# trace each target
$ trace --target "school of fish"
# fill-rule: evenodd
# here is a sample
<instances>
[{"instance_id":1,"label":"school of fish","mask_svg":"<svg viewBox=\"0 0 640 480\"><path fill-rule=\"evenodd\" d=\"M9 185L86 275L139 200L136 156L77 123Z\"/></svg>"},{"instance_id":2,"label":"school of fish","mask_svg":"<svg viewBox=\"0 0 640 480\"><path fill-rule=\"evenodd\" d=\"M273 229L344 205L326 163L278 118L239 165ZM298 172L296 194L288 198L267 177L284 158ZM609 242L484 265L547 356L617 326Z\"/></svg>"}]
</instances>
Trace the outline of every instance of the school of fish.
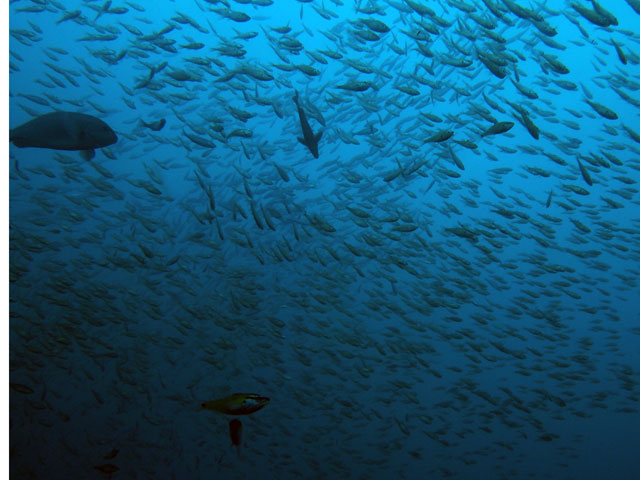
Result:
<instances>
[{"instance_id":1,"label":"school of fish","mask_svg":"<svg viewBox=\"0 0 640 480\"><path fill-rule=\"evenodd\" d=\"M640 286L640 0L323 0L190 0L149 2L122 0L9 0L10 175L10 471L15 478L367 478L581 478L598 431L617 446L612 424L640 428L640 310L636 299Z\"/></svg>"}]
</instances>

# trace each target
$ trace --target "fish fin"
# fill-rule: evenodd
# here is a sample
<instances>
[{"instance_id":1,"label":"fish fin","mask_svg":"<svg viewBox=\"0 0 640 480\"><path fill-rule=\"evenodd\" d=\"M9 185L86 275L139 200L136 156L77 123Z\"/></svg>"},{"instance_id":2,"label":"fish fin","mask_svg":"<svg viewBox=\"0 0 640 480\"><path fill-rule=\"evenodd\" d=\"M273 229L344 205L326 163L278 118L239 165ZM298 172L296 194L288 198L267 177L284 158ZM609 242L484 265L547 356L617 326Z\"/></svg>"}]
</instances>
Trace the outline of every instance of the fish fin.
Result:
<instances>
[{"instance_id":1,"label":"fish fin","mask_svg":"<svg viewBox=\"0 0 640 480\"><path fill-rule=\"evenodd\" d=\"M306 146L307 146L307 144L303 137L297 137L298 141L302 144Z\"/></svg>"},{"instance_id":2,"label":"fish fin","mask_svg":"<svg viewBox=\"0 0 640 480\"><path fill-rule=\"evenodd\" d=\"M95 156L95 150L93 149L89 149L87 150L81 150L80 153L81 158L82 158L85 160L90 160L94 158Z\"/></svg>"},{"instance_id":3,"label":"fish fin","mask_svg":"<svg viewBox=\"0 0 640 480\"><path fill-rule=\"evenodd\" d=\"M315 136L314 139L316 143L320 140L323 134L323 131L319 131Z\"/></svg>"}]
</instances>

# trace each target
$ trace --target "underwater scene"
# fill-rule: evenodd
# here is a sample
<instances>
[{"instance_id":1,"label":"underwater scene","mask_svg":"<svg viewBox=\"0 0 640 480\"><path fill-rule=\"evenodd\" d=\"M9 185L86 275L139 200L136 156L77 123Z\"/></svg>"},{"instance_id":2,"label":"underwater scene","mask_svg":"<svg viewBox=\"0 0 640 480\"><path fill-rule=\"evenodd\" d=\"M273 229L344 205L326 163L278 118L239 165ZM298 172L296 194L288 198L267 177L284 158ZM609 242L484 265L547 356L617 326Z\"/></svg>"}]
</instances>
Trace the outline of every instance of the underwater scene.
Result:
<instances>
[{"instance_id":1,"label":"underwater scene","mask_svg":"<svg viewBox=\"0 0 640 480\"><path fill-rule=\"evenodd\" d=\"M640 473L640 0L9 0L9 456L11 479L590 479L635 480Z\"/></svg>"}]
</instances>

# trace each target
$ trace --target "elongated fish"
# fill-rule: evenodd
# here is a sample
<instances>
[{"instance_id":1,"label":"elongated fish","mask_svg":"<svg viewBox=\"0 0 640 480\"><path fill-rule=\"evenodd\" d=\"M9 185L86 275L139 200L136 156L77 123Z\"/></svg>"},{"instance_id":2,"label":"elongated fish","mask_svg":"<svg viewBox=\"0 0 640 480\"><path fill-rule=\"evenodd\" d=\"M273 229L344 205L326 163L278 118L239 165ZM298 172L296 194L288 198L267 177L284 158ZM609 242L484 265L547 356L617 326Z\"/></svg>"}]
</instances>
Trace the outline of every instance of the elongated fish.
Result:
<instances>
[{"instance_id":1,"label":"elongated fish","mask_svg":"<svg viewBox=\"0 0 640 480\"><path fill-rule=\"evenodd\" d=\"M577 157L577 162L582 176L586 183L590 186L594 185L593 184L592 180L589 173L580 161L579 157L578 159Z\"/></svg>"},{"instance_id":2,"label":"elongated fish","mask_svg":"<svg viewBox=\"0 0 640 480\"><path fill-rule=\"evenodd\" d=\"M269 403L270 399L266 397L255 394L247 393L236 393L226 397L215 400L204 402L200 405L203 409L210 410L229 415L247 415L255 412L261 409Z\"/></svg>"},{"instance_id":3,"label":"elongated fish","mask_svg":"<svg viewBox=\"0 0 640 480\"><path fill-rule=\"evenodd\" d=\"M297 107L298 113L303 135L303 137L298 137L299 142L307 147L315 158L319 158L318 143L322 136L322 131L316 134L313 133L304 111L299 104L299 99L297 89L293 98L293 99Z\"/></svg>"},{"instance_id":4,"label":"elongated fish","mask_svg":"<svg viewBox=\"0 0 640 480\"><path fill-rule=\"evenodd\" d=\"M504 133L510 130L514 126L514 122L505 121L501 121L503 122L498 122L493 125L484 131L481 135L482 137Z\"/></svg>"}]
</instances>

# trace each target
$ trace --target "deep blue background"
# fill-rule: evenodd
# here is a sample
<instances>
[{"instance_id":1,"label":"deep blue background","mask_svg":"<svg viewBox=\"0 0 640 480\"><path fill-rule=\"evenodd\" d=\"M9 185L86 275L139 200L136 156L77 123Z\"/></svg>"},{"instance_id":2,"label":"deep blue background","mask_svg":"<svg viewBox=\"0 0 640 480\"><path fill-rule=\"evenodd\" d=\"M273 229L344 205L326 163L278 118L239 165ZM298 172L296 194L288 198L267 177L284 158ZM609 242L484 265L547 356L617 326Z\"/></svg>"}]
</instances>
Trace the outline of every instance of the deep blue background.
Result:
<instances>
[{"instance_id":1,"label":"deep blue background","mask_svg":"<svg viewBox=\"0 0 640 480\"><path fill-rule=\"evenodd\" d=\"M10 147L11 381L31 388L31 395L11 391L11 469L16 478L103 478L91 467L109 462L121 468L112 478L556 478L638 478L639 310L637 305L640 240L637 190L638 175L640 146L624 131L623 124L640 133L638 109L615 94L614 86L639 99L638 15L622 0L606 4L621 24L606 31L578 17L588 39L567 18L577 15L571 7L548 1L539 12L558 30L559 51L541 43L532 24L509 13L497 29L517 64L520 81L537 92L538 100L528 100L513 87L514 65L505 81L494 77L475 56L473 48L485 49L486 37L467 14L444 1L427 4L452 25L431 36L434 59L422 56L407 33L420 17L379 2L386 15L356 13L353 3L323 5L337 15L329 21L318 14L323 4L282 1L267 7L231 4L252 18L240 24L200 7L224 8L207 2L141 2L144 13L119 0L109 8L127 7L127 13L103 13L93 24L100 2L63 2L67 11L80 10L89 23L66 21L56 3L10 2L10 127L57 108L100 116L119 134L119 142L86 163L75 153ZM270 405L244 420L244 441L239 451L230 446L225 416L199 409L200 403L236 392L253 392L271 397ZM302 134L292 96L296 88L306 108L318 107L327 126L308 114L312 129L324 132L317 161L295 138ZM270 28L288 25L305 50L298 55L284 52L291 65L312 64L321 73L313 78L284 66L269 44L282 36ZM147 36L170 24L178 53L135 48L135 36L121 24L134 25ZM492 125L472 111L487 107L482 93L500 103L507 113L491 112L498 119L517 123L508 134L481 139L479 133ZM575 158L604 152L614 153L624 166L594 167L584 160L595 183L590 188L581 177ZM392 28L377 42L358 42L352 31L367 17L377 18ZM451 41L469 50L474 65L464 70L439 65L438 56L453 52ZM533 140L502 99L525 106L542 132L540 140ZM244 63L268 69L276 79L262 82L241 74L225 82L215 80ZM443 128L479 144L473 152L454 143L424 144L425 139ZM557 56L572 71L563 78L542 72L538 51ZM619 120L604 120L584 100L584 88L617 113ZM248 51L241 60L219 54L222 38L239 43ZM336 88L352 78L371 81L378 88L355 94ZM133 87L163 60L170 65L155 76L157 90ZM385 183L388 172L425 160L420 172ZM340 50L344 59L315 63L305 52ZM115 41L80 40L103 27L118 28ZM252 138L216 136L209 127L221 123L225 134L241 127L252 131ZM343 60L362 60L389 75L359 73ZM171 69L192 70L202 81L178 82L168 76ZM98 58L100 49L128 52L114 66ZM209 138L217 147L210 151L191 142L183 131ZM214 58L210 74L186 59L198 56ZM576 82L578 92L545 85L553 78ZM155 134L139 124L166 117L167 125ZM196 171L215 196L215 212L195 176ZM256 115L245 123L231 115L230 106ZM473 230L477 242L452 234L457 226ZM571 154L557 148L571 137L581 143ZM630 61L622 65L609 39L621 45ZM598 251L597 258L579 258L566 250ZM465 25L479 36L473 44L459 33ZM206 34L179 20L180 13L197 21ZM415 98L393 88L399 84L420 90ZM444 122L430 127L421 112L439 116ZM332 225L334 233L316 227L315 215ZM252 40L232 39L237 32L257 31ZM566 190L566 184L588 189L587 197ZM557 165L542 153L560 155L568 165ZM449 145L465 166L461 171L450 158ZM179 46L193 41L206 45L198 51ZM414 232L393 231L404 223L418 226ZM77 87L45 63L63 68ZM543 168L550 176L535 175L523 167ZM408 49L404 56L393 52L389 43ZM571 220L581 221L591 232L580 232ZM251 218L252 201L263 230ZM19 11L41 5L49 9L41 12ZM103 459L114 447L120 451L114 459ZM432 86L420 84L412 75L431 80ZM476 11L491 17L482 1ZM612 210L603 197L622 204ZM284 182L274 163L289 174ZM360 143L347 145L345 132ZM45 105L20 95L37 95ZM435 68L432 76L419 63ZM47 73L65 84L57 87Z\"/></svg>"}]
</instances>

